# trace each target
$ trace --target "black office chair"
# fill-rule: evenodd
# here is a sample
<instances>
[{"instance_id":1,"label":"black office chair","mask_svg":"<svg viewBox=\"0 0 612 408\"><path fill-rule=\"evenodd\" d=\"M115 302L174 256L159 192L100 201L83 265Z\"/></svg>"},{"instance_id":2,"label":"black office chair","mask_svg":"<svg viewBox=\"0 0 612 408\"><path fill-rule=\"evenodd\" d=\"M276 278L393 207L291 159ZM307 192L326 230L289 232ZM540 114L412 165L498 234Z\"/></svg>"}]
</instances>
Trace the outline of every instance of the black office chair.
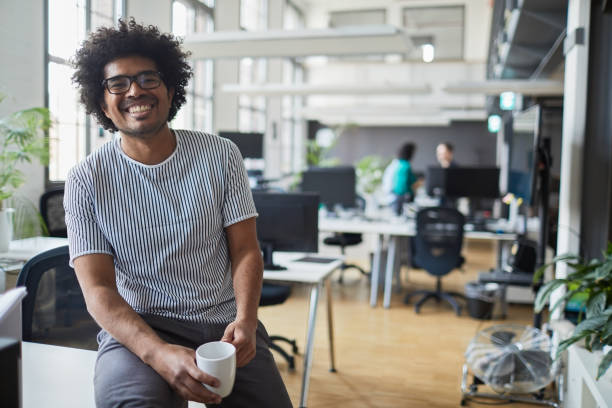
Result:
<instances>
[{"instance_id":1,"label":"black office chair","mask_svg":"<svg viewBox=\"0 0 612 408\"><path fill-rule=\"evenodd\" d=\"M291 286L285 285L263 283L262 290L259 306L265 306L276 305L284 303L291 293ZM291 371L295 370L295 360L293 355L298 354L298 348L295 340L292 340L282 336L276 335L269 335L271 342L268 347L277 352L288 362L288 366ZM276 343L274 343L279 341L287 343L292 347L292 356L288 353Z\"/></svg>"},{"instance_id":2,"label":"black office chair","mask_svg":"<svg viewBox=\"0 0 612 408\"><path fill-rule=\"evenodd\" d=\"M47 344L60 345L92 350L97 350L98 346L96 338L100 328L87 311L84 299L73 269L68 265L69 259L68 246L62 246L42 253L30 259L23 267L18 277L17 286L25 286L28 292L22 303L22 318L23 340Z\"/></svg>"},{"instance_id":3,"label":"black office chair","mask_svg":"<svg viewBox=\"0 0 612 408\"><path fill-rule=\"evenodd\" d=\"M67 237L67 228L65 222L65 214L63 204L64 188L57 188L44 192L40 199L40 213L48 228L49 236L54 237Z\"/></svg>"},{"instance_id":4,"label":"black office chair","mask_svg":"<svg viewBox=\"0 0 612 408\"><path fill-rule=\"evenodd\" d=\"M465 219L461 213L451 208L433 207L423 209L419 211L416 218L417 226L417 233L414 239L414 252L413 256L416 263L430 274L436 276L437 282L435 291L423 290L414 291L406 295L404 303L408 304L413 296L423 295L415 305L415 312L419 313L421 307L427 299L435 298L439 303L442 299L450 304L458 316L461 314L461 307L453 297L465 298L463 294L452 292L443 292L441 286L441 279L459 265L462 259L461 252L463 240L463 231Z\"/></svg>"}]
</instances>

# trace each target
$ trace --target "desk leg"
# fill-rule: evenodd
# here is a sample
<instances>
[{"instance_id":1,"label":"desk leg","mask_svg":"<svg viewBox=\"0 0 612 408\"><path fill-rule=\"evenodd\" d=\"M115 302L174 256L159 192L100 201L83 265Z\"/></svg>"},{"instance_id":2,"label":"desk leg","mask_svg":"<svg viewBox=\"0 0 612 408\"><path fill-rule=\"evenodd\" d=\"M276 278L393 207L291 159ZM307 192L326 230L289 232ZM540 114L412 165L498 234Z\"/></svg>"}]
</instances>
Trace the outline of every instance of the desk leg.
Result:
<instances>
[{"instance_id":1,"label":"desk leg","mask_svg":"<svg viewBox=\"0 0 612 408\"><path fill-rule=\"evenodd\" d=\"M333 327L332 304L332 298L331 283L328 279L326 283L327 291L327 310L328 332L329 341L330 359L330 372L336 372L335 365L334 343L333 332Z\"/></svg>"},{"instance_id":2,"label":"desk leg","mask_svg":"<svg viewBox=\"0 0 612 408\"><path fill-rule=\"evenodd\" d=\"M383 242L384 236L379 233L378 237L376 249L374 256L373 261L371 276L371 288L370 303L371 307L376 307L377 303L378 288L378 284L380 271L381 255L383 247Z\"/></svg>"},{"instance_id":3,"label":"desk leg","mask_svg":"<svg viewBox=\"0 0 612 408\"><path fill-rule=\"evenodd\" d=\"M497 244L497 270L502 272L504 263L503 264L504 252L504 243L505 241L500 240L496 240Z\"/></svg>"},{"instance_id":4,"label":"desk leg","mask_svg":"<svg viewBox=\"0 0 612 408\"><path fill-rule=\"evenodd\" d=\"M322 281L311 287L310 307L308 329L305 354L304 355L304 364L302 380L302 387L299 408L305 408L309 385L309 380L312 362L313 347L314 343L315 325L318 302L320 290L322 286Z\"/></svg>"},{"instance_id":5,"label":"desk leg","mask_svg":"<svg viewBox=\"0 0 612 408\"><path fill-rule=\"evenodd\" d=\"M389 308L390 304L393 279L394 269L396 261L396 253L397 243L400 237L396 236L391 236L389 240L389 244L388 248L386 268L385 274L384 293L384 297L383 304L384 308Z\"/></svg>"}]
</instances>

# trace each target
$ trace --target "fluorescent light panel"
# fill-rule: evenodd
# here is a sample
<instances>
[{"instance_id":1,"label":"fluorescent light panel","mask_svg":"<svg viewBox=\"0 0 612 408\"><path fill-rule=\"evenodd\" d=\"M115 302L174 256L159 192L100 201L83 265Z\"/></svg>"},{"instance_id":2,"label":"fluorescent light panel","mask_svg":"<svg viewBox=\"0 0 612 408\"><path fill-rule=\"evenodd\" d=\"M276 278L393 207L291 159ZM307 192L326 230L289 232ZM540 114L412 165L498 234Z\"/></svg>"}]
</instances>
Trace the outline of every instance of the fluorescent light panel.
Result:
<instances>
[{"instance_id":1,"label":"fluorescent light panel","mask_svg":"<svg viewBox=\"0 0 612 408\"><path fill-rule=\"evenodd\" d=\"M192 57L196 59L215 58L268 57L300 57L316 55L375 55L401 53L405 53L411 50L413 46L409 36L401 29L387 25L375 25L371 26L347 27L332 29L276 30L258 31L220 31L209 33L199 33L186 36L184 40L184 47L192 52Z\"/></svg>"},{"instance_id":2,"label":"fluorescent light panel","mask_svg":"<svg viewBox=\"0 0 612 408\"><path fill-rule=\"evenodd\" d=\"M292 84L271 83L267 84L253 85L229 84L223 84L222 91L226 93L249 95L277 96L288 95L397 95L417 94L422 95L431 93L431 87L427 84L421 85L395 84L391 83L373 84L339 84L335 85L317 84Z\"/></svg>"}]
</instances>

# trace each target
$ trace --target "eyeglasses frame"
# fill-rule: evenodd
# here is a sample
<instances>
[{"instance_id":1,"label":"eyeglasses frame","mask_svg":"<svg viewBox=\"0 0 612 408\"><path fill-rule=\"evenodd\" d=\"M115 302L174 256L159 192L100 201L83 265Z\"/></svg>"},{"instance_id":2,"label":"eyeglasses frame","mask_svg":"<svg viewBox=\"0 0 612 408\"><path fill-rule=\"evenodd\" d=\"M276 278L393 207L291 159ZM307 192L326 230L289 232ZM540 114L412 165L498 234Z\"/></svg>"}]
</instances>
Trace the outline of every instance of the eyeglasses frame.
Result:
<instances>
[{"instance_id":1,"label":"eyeglasses frame","mask_svg":"<svg viewBox=\"0 0 612 408\"><path fill-rule=\"evenodd\" d=\"M102 80L101 84L109 93L114 95L121 94L128 92L134 82L136 82L141 89L155 89L159 87L163 81L163 76L161 72L152 70L146 70L140 72L133 76L127 75L118 75ZM113 92L109 89L108 85L108 81L119 78L121 77L128 78L130 82L128 87L125 91L121 92ZM144 74L150 74L154 73L159 76L160 82L157 86L150 88L144 88L137 79L140 76Z\"/></svg>"}]
</instances>

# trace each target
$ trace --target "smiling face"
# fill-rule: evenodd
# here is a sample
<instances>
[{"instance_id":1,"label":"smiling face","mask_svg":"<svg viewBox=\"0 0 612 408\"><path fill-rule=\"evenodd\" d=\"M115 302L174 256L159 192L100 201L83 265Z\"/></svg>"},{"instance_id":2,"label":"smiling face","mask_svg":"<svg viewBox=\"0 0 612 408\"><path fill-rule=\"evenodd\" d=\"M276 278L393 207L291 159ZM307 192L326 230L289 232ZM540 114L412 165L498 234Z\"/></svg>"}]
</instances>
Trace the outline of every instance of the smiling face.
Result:
<instances>
[{"instance_id":1,"label":"smiling face","mask_svg":"<svg viewBox=\"0 0 612 408\"><path fill-rule=\"evenodd\" d=\"M439 144L436 149L436 153L437 159L441 166L441 167L445 168L449 167L453 159L453 152L447 148L444 144Z\"/></svg>"},{"instance_id":2,"label":"smiling face","mask_svg":"<svg viewBox=\"0 0 612 408\"><path fill-rule=\"evenodd\" d=\"M126 92L112 95L106 88L104 91L104 99L101 106L105 114L114 124L122 134L143 139L149 139L156 135L162 130L167 129L167 121L174 90L168 89L163 82L159 87L152 89L143 89L134 81ZM131 56L115 59L104 66L104 78L106 79L121 75L134 76L142 72L159 70L156 65L151 59L139 56Z\"/></svg>"}]
</instances>

